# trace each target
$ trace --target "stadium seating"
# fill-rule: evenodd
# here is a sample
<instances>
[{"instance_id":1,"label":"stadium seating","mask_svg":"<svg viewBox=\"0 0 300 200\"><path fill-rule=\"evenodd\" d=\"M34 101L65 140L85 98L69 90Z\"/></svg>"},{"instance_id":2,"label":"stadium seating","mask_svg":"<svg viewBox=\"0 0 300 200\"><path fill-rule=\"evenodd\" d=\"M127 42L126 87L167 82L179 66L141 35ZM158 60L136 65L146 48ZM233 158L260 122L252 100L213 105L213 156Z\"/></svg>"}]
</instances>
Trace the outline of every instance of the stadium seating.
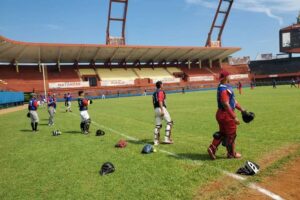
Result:
<instances>
[{"instance_id":1,"label":"stadium seating","mask_svg":"<svg viewBox=\"0 0 300 200\"><path fill-rule=\"evenodd\" d=\"M234 66L226 64L223 64L223 69L227 70L230 74L247 74L249 73L249 69L248 65L234 65Z\"/></svg>"},{"instance_id":2,"label":"stadium seating","mask_svg":"<svg viewBox=\"0 0 300 200\"><path fill-rule=\"evenodd\" d=\"M300 71L300 58L288 58L284 59L269 60L263 61L254 61L250 62L250 65L251 73L257 75L267 75L278 74L282 74L299 73Z\"/></svg>"},{"instance_id":3,"label":"stadium seating","mask_svg":"<svg viewBox=\"0 0 300 200\"><path fill-rule=\"evenodd\" d=\"M138 78L139 78L135 72L134 73L133 69L128 68L127 70L123 68L115 68L113 69L97 69L97 72L101 80L134 80Z\"/></svg>"},{"instance_id":4,"label":"stadium seating","mask_svg":"<svg viewBox=\"0 0 300 200\"><path fill-rule=\"evenodd\" d=\"M174 78L174 76L169 73L166 69L162 68L143 68L139 69L135 68L135 72L137 73L140 78L147 78L154 79L158 79L163 78L161 79L168 78Z\"/></svg>"},{"instance_id":5,"label":"stadium seating","mask_svg":"<svg viewBox=\"0 0 300 200\"><path fill-rule=\"evenodd\" d=\"M0 78L7 83L6 87L11 90L18 91L25 91L42 90L43 88L43 77L41 72L39 72L39 68L36 66L19 66L19 72L16 72L16 70L14 66L0 66Z\"/></svg>"},{"instance_id":6,"label":"stadium seating","mask_svg":"<svg viewBox=\"0 0 300 200\"><path fill-rule=\"evenodd\" d=\"M204 68L195 67L191 67L190 69L186 67L181 67L181 69L186 75L191 76L205 75L209 75L207 74L211 75L211 72L210 72Z\"/></svg>"},{"instance_id":7,"label":"stadium seating","mask_svg":"<svg viewBox=\"0 0 300 200\"><path fill-rule=\"evenodd\" d=\"M47 78L49 82L76 82L80 81L80 79L77 72L75 70L73 66L61 66L61 70L60 72L56 66L47 66Z\"/></svg>"},{"instance_id":8,"label":"stadium seating","mask_svg":"<svg viewBox=\"0 0 300 200\"><path fill-rule=\"evenodd\" d=\"M86 68L88 69L79 69L79 74L82 76L96 75L96 71L95 70L91 68Z\"/></svg>"},{"instance_id":9,"label":"stadium seating","mask_svg":"<svg viewBox=\"0 0 300 200\"><path fill-rule=\"evenodd\" d=\"M176 73L180 73L183 72L179 69L181 68L173 67L167 67L166 69L169 73L173 74Z\"/></svg>"}]
</instances>

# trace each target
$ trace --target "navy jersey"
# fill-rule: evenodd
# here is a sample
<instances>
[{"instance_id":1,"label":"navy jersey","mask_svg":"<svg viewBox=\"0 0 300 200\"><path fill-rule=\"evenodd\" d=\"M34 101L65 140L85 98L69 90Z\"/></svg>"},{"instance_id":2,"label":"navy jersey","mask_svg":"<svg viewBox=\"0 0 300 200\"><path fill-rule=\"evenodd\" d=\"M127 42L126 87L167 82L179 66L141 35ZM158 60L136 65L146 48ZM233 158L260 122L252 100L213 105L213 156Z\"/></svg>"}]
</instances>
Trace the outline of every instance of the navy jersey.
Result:
<instances>
[{"instance_id":1,"label":"navy jersey","mask_svg":"<svg viewBox=\"0 0 300 200\"><path fill-rule=\"evenodd\" d=\"M80 98L82 97L78 98L78 102L79 110L82 111L88 110L88 99L84 98Z\"/></svg>"},{"instance_id":2,"label":"navy jersey","mask_svg":"<svg viewBox=\"0 0 300 200\"><path fill-rule=\"evenodd\" d=\"M48 103L48 107L52 107L56 108L56 99L53 97L48 97L47 102Z\"/></svg>"},{"instance_id":3,"label":"navy jersey","mask_svg":"<svg viewBox=\"0 0 300 200\"><path fill-rule=\"evenodd\" d=\"M224 91L226 91L229 97L229 103L230 107L234 110L236 105L235 104L235 97L233 89L231 85L227 84L219 84L217 91L217 98L218 108L224 110L224 107L221 101L221 93Z\"/></svg>"},{"instance_id":4,"label":"navy jersey","mask_svg":"<svg viewBox=\"0 0 300 200\"><path fill-rule=\"evenodd\" d=\"M66 101L71 101L72 100L72 96L70 94L66 96Z\"/></svg>"},{"instance_id":5,"label":"navy jersey","mask_svg":"<svg viewBox=\"0 0 300 200\"><path fill-rule=\"evenodd\" d=\"M160 107L159 105L159 101L162 101L163 103L163 105L166 109L166 102L165 104L166 96L166 95L164 91L159 89L157 89L153 94L153 104L154 108L158 108Z\"/></svg>"},{"instance_id":6,"label":"navy jersey","mask_svg":"<svg viewBox=\"0 0 300 200\"><path fill-rule=\"evenodd\" d=\"M38 102L37 102L36 98L31 98L29 102L28 109L30 111L36 111L38 106Z\"/></svg>"}]
</instances>

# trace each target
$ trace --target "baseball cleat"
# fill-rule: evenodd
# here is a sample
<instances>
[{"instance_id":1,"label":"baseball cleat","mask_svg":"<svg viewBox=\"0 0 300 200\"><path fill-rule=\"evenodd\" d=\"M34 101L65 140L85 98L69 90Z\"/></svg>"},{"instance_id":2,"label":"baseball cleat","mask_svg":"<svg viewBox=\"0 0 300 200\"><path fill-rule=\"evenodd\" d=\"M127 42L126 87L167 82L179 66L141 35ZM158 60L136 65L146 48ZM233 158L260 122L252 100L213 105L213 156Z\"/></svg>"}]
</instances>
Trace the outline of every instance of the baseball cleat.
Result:
<instances>
[{"instance_id":1,"label":"baseball cleat","mask_svg":"<svg viewBox=\"0 0 300 200\"><path fill-rule=\"evenodd\" d=\"M209 155L212 160L215 160L216 158L215 152L216 148L212 145L211 144L207 150Z\"/></svg>"},{"instance_id":2,"label":"baseball cleat","mask_svg":"<svg viewBox=\"0 0 300 200\"><path fill-rule=\"evenodd\" d=\"M237 159L242 158L242 155L239 153L237 152L233 155L228 154L227 157L227 158L232 159L233 158Z\"/></svg>"},{"instance_id":3,"label":"baseball cleat","mask_svg":"<svg viewBox=\"0 0 300 200\"><path fill-rule=\"evenodd\" d=\"M173 140L171 139L165 139L163 143L164 144L174 144Z\"/></svg>"}]
</instances>

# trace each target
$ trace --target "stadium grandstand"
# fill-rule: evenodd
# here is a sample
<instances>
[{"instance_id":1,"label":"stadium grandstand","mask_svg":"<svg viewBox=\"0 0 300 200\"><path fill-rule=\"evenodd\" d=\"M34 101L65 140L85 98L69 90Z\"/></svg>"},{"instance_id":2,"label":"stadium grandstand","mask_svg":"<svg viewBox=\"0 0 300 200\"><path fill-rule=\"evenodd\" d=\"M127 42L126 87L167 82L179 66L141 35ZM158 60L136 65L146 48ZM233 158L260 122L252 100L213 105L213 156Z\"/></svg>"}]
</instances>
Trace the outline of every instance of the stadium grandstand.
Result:
<instances>
[{"instance_id":1,"label":"stadium grandstand","mask_svg":"<svg viewBox=\"0 0 300 200\"><path fill-rule=\"evenodd\" d=\"M217 86L218 78L218 74L223 68L229 71L232 75L231 79L234 83L240 81L247 85L250 81L249 69L247 63L237 64L229 64L228 57L241 49L237 47L222 47L221 38L224 27L231 9L232 1L224 1L220 0L220 5L228 3L227 10L220 10L221 6L218 7L213 23L211 27L205 47L163 46L138 46L126 45L125 28L128 1L117 1L111 0L109 10L108 23L106 37L106 45L94 44L63 44L41 43L24 42L16 41L0 36L0 79L7 84L0 84L6 90L43 93L47 91L56 92L60 98L66 91L76 93L78 90L85 89L90 96L99 96L104 93L108 95L121 94L140 94L146 90L151 91L155 82L159 80L163 81L167 90L180 90L183 88L195 89L206 88L213 88ZM122 21L121 36L115 37L110 35L110 23L115 20ZM122 19L117 19L110 15L114 3L124 4L124 11ZM216 28L218 32L218 38L213 40L212 36ZM215 23L222 21L221 26Z\"/></svg>"},{"instance_id":2,"label":"stadium grandstand","mask_svg":"<svg viewBox=\"0 0 300 200\"><path fill-rule=\"evenodd\" d=\"M259 60L251 61L249 65L252 79L259 85L271 84L272 81L275 80L280 84L286 84L291 82L291 80L295 80L300 81L300 57L293 57L292 53L293 54L300 54L300 12L297 19L297 23L287 27L280 30L280 51L285 54L282 54L274 58L271 54L262 54L259 56Z\"/></svg>"}]
</instances>

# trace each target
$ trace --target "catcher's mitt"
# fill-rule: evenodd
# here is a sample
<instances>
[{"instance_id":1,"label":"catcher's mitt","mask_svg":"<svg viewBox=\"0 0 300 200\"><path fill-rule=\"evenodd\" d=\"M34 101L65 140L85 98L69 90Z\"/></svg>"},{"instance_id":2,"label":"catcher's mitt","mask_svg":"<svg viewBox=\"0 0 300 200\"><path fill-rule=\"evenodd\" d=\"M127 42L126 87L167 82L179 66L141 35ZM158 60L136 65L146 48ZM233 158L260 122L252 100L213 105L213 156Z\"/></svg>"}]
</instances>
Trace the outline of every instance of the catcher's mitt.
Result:
<instances>
[{"instance_id":1,"label":"catcher's mitt","mask_svg":"<svg viewBox=\"0 0 300 200\"><path fill-rule=\"evenodd\" d=\"M252 112L243 111L242 114L243 121L246 123L249 123L254 120L255 116L256 115Z\"/></svg>"}]
</instances>

